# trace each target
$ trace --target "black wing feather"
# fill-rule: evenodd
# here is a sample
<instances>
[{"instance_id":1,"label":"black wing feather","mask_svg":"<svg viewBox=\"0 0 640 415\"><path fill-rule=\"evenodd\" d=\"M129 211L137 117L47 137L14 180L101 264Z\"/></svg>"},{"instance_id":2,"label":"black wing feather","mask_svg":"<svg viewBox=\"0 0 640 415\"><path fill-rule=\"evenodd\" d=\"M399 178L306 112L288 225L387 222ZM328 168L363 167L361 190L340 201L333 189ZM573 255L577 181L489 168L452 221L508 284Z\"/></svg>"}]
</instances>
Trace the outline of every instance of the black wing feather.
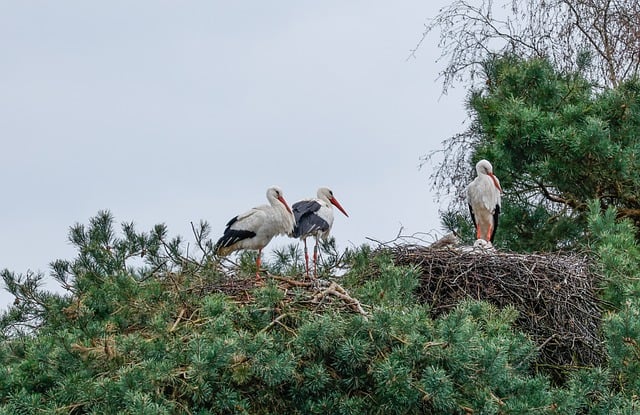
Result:
<instances>
[{"instance_id":1,"label":"black wing feather","mask_svg":"<svg viewBox=\"0 0 640 415\"><path fill-rule=\"evenodd\" d=\"M306 235L310 234L319 230L322 231L327 231L329 228L329 224L324 220L317 215L313 213L303 216L300 221L296 223L295 228L294 226L293 236L297 238Z\"/></svg>"},{"instance_id":2,"label":"black wing feather","mask_svg":"<svg viewBox=\"0 0 640 415\"><path fill-rule=\"evenodd\" d=\"M229 220L225 226L227 227L225 228L229 228L232 225L238 220L238 216L233 217L231 220Z\"/></svg>"},{"instance_id":3,"label":"black wing feather","mask_svg":"<svg viewBox=\"0 0 640 415\"><path fill-rule=\"evenodd\" d=\"M303 200L292 205L292 209L296 221L292 235L296 238L312 233L318 230L325 231L329 229L329 224L324 220L315 214L321 207L320 203L314 200Z\"/></svg>"},{"instance_id":4,"label":"black wing feather","mask_svg":"<svg viewBox=\"0 0 640 415\"><path fill-rule=\"evenodd\" d=\"M471 204L468 204L471 218L474 226L474 229L477 229L477 226L474 213Z\"/></svg>"},{"instance_id":5,"label":"black wing feather","mask_svg":"<svg viewBox=\"0 0 640 415\"><path fill-rule=\"evenodd\" d=\"M490 238L490 242L493 243L495 234L498 227L500 210L500 206L496 205L493 216L493 226L492 233Z\"/></svg>"},{"instance_id":6,"label":"black wing feather","mask_svg":"<svg viewBox=\"0 0 640 415\"><path fill-rule=\"evenodd\" d=\"M238 220L238 215L229 221L226 225L223 235L216 243L214 249L216 251L220 248L228 247L239 241L257 236L255 232L247 230L241 230L233 229L229 228Z\"/></svg>"},{"instance_id":7,"label":"black wing feather","mask_svg":"<svg viewBox=\"0 0 640 415\"><path fill-rule=\"evenodd\" d=\"M297 222L304 216L315 212L319 210L321 206L317 201L313 200L304 200L295 203L292 205L292 209L296 222Z\"/></svg>"}]
</instances>

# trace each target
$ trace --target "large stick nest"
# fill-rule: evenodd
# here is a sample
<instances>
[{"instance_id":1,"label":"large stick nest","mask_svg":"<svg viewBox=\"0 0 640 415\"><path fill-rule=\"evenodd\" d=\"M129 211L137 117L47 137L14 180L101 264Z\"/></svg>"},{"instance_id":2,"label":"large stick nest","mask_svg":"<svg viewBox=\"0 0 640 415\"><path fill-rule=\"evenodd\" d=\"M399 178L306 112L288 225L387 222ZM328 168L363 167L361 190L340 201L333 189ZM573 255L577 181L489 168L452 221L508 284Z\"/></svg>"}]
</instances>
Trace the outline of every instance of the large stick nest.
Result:
<instances>
[{"instance_id":1,"label":"large stick nest","mask_svg":"<svg viewBox=\"0 0 640 415\"><path fill-rule=\"evenodd\" d=\"M601 317L601 305L597 295L597 276L591 272L592 268L586 255L573 253L521 254L479 248L455 247L436 248L413 245L396 245L382 249L390 252L396 264L417 266L421 273L421 284L417 293L419 300L430 305L434 318L450 310L465 299L485 300L500 307L511 306L520 312L516 324L539 345L540 353L538 363L541 368L558 369L570 366L599 365L603 358L603 348L599 333Z\"/></svg>"}]
</instances>

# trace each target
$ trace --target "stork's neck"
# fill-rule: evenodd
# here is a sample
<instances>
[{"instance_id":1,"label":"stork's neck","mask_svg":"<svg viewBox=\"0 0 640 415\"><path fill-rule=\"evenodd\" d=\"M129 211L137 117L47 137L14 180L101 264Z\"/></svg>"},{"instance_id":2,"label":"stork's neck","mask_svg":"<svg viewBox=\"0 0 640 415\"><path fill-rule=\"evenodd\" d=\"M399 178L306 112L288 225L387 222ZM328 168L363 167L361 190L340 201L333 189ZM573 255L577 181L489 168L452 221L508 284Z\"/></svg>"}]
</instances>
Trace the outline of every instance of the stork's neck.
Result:
<instances>
[{"instance_id":1,"label":"stork's neck","mask_svg":"<svg viewBox=\"0 0 640 415\"><path fill-rule=\"evenodd\" d=\"M275 207L282 206L283 208L285 207L281 205L283 204L275 197L276 196L270 195L268 196L268 200L271 206Z\"/></svg>"},{"instance_id":2,"label":"stork's neck","mask_svg":"<svg viewBox=\"0 0 640 415\"><path fill-rule=\"evenodd\" d=\"M280 223L282 227L281 231L284 233L290 233L293 229L295 221L294 215L285 207L283 203L276 199L275 203L273 205L274 210L279 214L281 218Z\"/></svg>"},{"instance_id":3,"label":"stork's neck","mask_svg":"<svg viewBox=\"0 0 640 415\"><path fill-rule=\"evenodd\" d=\"M322 195L318 195L317 200L321 202L326 206L331 207L330 199L325 195L323 193Z\"/></svg>"}]
</instances>

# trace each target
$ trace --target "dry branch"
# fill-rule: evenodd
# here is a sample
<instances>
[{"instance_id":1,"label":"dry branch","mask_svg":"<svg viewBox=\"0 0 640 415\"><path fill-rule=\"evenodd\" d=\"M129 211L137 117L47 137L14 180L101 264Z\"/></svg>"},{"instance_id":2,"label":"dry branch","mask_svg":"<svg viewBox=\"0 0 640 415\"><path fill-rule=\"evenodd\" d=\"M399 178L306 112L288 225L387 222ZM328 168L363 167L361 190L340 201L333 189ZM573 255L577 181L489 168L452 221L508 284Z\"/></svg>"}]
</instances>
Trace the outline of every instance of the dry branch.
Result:
<instances>
[{"instance_id":1,"label":"dry branch","mask_svg":"<svg viewBox=\"0 0 640 415\"><path fill-rule=\"evenodd\" d=\"M366 317L367 313L360 301L349 294L346 289L336 282L321 279L313 280L299 280L290 277L268 274L267 279L271 279L285 295L285 301L291 304L295 302L301 304L313 304L316 309L322 305L336 304L331 302L332 297L340 301L337 305L342 305L347 308ZM253 301L253 291L259 285L254 275L248 276L235 275L225 280L200 286L197 290L208 293L215 292L223 293L229 296L239 303L248 303Z\"/></svg>"},{"instance_id":2,"label":"dry branch","mask_svg":"<svg viewBox=\"0 0 640 415\"><path fill-rule=\"evenodd\" d=\"M344 301L346 305L366 318L367 314L361 305L360 301L350 296L344 288L335 282L331 282L328 288L322 291L315 294L313 298L312 302L319 303L329 296L334 296Z\"/></svg>"}]
</instances>

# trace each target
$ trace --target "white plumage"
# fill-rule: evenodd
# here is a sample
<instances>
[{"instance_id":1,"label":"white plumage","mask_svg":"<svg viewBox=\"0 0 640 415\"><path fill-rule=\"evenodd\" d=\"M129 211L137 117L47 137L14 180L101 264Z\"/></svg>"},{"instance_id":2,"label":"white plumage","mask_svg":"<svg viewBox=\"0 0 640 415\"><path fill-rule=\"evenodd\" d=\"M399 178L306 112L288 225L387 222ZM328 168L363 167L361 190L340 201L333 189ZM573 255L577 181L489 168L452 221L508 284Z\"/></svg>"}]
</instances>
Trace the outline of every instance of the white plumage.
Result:
<instances>
[{"instance_id":1,"label":"white plumage","mask_svg":"<svg viewBox=\"0 0 640 415\"><path fill-rule=\"evenodd\" d=\"M268 188L266 195L269 205L263 205L253 208L246 212L236 216L227 223L223 236L216 242L215 249L216 254L223 256L240 249L253 250L258 250L258 256L256 262L258 274L261 263L261 251L271 240L275 236L281 234L289 234L293 231L294 223L294 218L291 210L284 198L282 190L276 186Z\"/></svg>"},{"instance_id":2,"label":"white plumage","mask_svg":"<svg viewBox=\"0 0 640 415\"><path fill-rule=\"evenodd\" d=\"M496 230L498 226L498 220L501 207L501 196L502 190L498 179L493 173L493 168L490 162L486 160L480 160L476 165L477 177L467 186L467 200L472 218L476 231L476 239L482 239L485 241L493 243Z\"/></svg>"},{"instance_id":3,"label":"white plumage","mask_svg":"<svg viewBox=\"0 0 640 415\"><path fill-rule=\"evenodd\" d=\"M317 262L318 242L319 238L326 239L329 235L334 219L332 205L337 207L347 218L349 216L334 196L332 191L326 187L320 187L317 192L317 198L313 199L307 199L294 203L292 207L296 223L293 232L291 236L302 239L304 243L304 248L306 268L306 274L309 275L309 260L307 248L306 238L313 235L315 239L314 254L313 258L314 264L314 275L317 275Z\"/></svg>"}]
</instances>

